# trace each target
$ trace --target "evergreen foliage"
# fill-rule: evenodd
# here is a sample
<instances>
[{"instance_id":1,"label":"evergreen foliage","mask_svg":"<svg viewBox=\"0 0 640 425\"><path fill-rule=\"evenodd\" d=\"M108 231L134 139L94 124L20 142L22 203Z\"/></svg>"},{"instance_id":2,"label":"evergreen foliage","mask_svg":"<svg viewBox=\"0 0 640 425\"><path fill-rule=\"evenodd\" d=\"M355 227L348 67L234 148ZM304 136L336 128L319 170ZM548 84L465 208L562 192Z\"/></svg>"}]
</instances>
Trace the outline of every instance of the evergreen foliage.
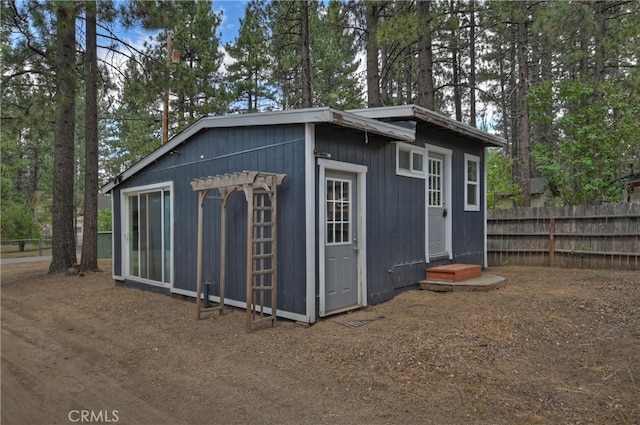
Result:
<instances>
[{"instance_id":1,"label":"evergreen foliage","mask_svg":"<svg viewBox=\"0 0 640 425\"><path fill-rule=\"evenodd\" d=\"M96 2L100 48L98 124L101 184L114 177L161 145L164 102L168 99L169 135L174 135L203 116L303 107L306 63L308 59L310 105L346 109L373 106L418 103L469 124L487 128L508 140L505 152L489 154L489 206L496 192L511 192L519 205L528 203L528 178L544 177L562 204L614 202L620 199L619 180L640 155L640 79L638 67L640 52L640 1L495 1L449 0L408 2L399 0L289 1L250 0L235 40L221 47L220 34L222 16L212 11L212 2L166 0L122 2L103 0ZM26 211L36 222L50 214L52 194L65 203L65 223L78 212L85 180L84 105L84 74L84 4L31 0L22 2L4 1L0 4L1 102L0 146L2 153L0 192L3 213L11 208ZM72 9L78 40L73 41L73 57L66 61L68 75L60 72L61 51L57 51L57 10ZM65 127L65 136L73 140L56 169L66 169L64 184L54 183L54 146L59 147L54 124L74 115L74 125ZM116 25L144 29L150 35L141 48L117 38ZM168 39L180 58L177 64L167 60ZM231 60L223 67L224 53ZM307 40L308 58L303 57Z\"/></svg>"}]
</instances>

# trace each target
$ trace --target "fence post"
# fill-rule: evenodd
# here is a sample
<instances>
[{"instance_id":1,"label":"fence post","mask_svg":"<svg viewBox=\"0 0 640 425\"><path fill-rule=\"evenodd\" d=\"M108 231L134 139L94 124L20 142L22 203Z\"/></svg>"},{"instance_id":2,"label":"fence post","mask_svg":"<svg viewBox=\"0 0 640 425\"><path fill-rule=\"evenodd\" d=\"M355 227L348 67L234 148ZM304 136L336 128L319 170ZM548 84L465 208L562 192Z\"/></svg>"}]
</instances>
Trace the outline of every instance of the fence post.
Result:
<instances>
[{"instance_id":1,"label":"fence post","mask_svg":"<svg viewBox=\"0 0 640 425\"><path fill-rule=\"evenodd\" d=\"M42 238L40 238L38 239L39 249L39 256L42 256L43 254L43 247Z\"/></svg>"},{"instance_id":2,"label":"fence post","mask_svg":"<svg viewBox=\"0 0 640 425\"><path fill-rule=\"evenodd\" d=\"M549 234L549 266L554 268L555 264L555 236L554 236L556 229L556 221L555 217L550 217Z\"/></svg>"}]
</instances>

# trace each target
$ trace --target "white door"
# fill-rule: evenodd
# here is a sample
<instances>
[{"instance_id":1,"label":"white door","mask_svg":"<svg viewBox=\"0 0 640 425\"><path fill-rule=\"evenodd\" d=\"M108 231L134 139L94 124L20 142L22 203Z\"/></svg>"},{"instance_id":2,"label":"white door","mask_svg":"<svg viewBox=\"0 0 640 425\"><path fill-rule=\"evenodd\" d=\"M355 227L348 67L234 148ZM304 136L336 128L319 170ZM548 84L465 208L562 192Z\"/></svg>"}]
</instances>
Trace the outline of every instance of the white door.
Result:
<instances>
[{"instance_id":1,"label":"white door","mask_svg":"<svg viewBox=\"0 0 640 425\"><path fill-rule=\"evenodd\" d=\"M445 186L445 167L446 163L444 155L429 152L428 157L427 171L428 195L428 251L430 257L442 256L447 253L446 228L446 220L448 213Z\"/></svg>"},{"instance_id":2,"label":"white door","mask_svg":"<svg viewBox=\"0 0 640 425\"><path fill-rule=\"evenodd\" d=\"M357 232L358 226L357 183L357 174L327 170L325 180L325 198L323 203L325 210L325 239L324 243L325 253L325 312L344 309L358 304L358 247Z\"/></svg>"}]
</instances>

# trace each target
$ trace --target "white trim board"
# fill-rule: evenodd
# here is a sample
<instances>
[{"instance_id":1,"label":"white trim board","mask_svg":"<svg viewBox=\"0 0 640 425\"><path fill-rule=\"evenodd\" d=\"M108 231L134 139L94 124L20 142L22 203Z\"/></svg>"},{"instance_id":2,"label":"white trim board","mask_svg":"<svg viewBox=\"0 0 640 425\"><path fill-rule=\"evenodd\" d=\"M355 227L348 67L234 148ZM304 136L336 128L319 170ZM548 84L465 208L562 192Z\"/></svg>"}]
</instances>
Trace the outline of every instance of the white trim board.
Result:
<instances>
[{"instance_id":1,"label":"white trim board","mask_svg":"<svg viewBox=\"0 0 640 425\"><path fill-rule=\"evenodd\" d=\"M121 266L120 275L125 279L129 279L142 282L151 285L166 288L172 288L175 280L175 265L174 260L175 238L174 220L175 214L174 208L175 198L175 194L173 180L164 182L134 187L125 189L120 192L120 228ZM130 262L128 246L128 242L130 237L129 230L129 206L126 201L129 196L138 193L144 193L168 188L170 195L170 209L171 237L170 242L171 246L170 263L171 274L169 283L162 283L129 275L129 266Z\"/></svg>"},{"instance_id":2,"label":"white trim board","mask_svg":"<svg viewBox=\"0 0 640 425\"><path fill-rule=\"evenodd\" d=\"M313 323L316 321L316 292L315 288L316 278L316 239L315 235L316 223L316 209L315 170L315 126L312 122L305 125L305 226L306 276L306 310L307 318L304 322Z\"/></svg>"},{"instance_id":3,"label":"white trim board","mask_svg":"<svg viewBox=\"0 0 640 425\"><path fill-rule=\"evenodd\" d=\"M297 321L304 323L309 323L308 318L304 315L287 311L277 310L276 313L277 317L281 317L287 319ZM171 288L170 292L177 294L191 297L195 299L196 297L196 292L182 289L178 288ZM230 299L225 296L225 305L229 305L235 307L241 308L246 310L246 302ZM210 295L208 300L219 303L219 297L217 296ZM272 309L269 307L265 307L264 310L265 314L272 315Z\"/></svg>"}]
</instances>

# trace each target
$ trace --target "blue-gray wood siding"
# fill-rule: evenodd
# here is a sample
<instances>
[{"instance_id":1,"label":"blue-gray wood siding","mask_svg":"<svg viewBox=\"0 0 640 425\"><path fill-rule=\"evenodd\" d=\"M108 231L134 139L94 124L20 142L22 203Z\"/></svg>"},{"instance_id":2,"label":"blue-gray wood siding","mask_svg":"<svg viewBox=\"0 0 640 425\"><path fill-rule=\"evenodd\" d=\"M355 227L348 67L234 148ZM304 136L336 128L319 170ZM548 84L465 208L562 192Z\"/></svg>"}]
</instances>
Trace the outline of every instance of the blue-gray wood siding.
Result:
<instances>
[{"instance_id":1,"label":"blue-gray wood siding","mask_svg":"<svg viewBox=\"0 0 640 425\"><path fill-rule=\"evenodd\" d=\"M122 229L120 221L120 193L123 189L159 183L173 182L173 212L172 223L174 234L174 287L189 291L196 291L196 266L198 197L189 184L195 178L250 169L288 174L278 193L278 309L301 314L306 312L305 188L304 125L274 126L203 130L176 148L177 154L164 156L116 188L113 194L114 218L114 273L123 276L121 241L126 229ZM394 144L373 135L328 125L316 125L316 150L331 153L333 160L359 164L367 166L367 251L368 303L373 304L393 298L396 292L416 285L425 275L425 180L396 175L396 149ZM484 175L484 148L480 144L439 129L418 124L416 145L423 147L426 143L453 150L451 211L453 223L452 245L454 262L482 264L484 253L484 211L464 212L464 152L481 157L480 176ZM246 202L242 192L232 195L228 208L227 298L245 301L246 237ZM219 274L220 201L207 201L205 209L203 280L214 282L213 294L218 294ZM448 259L430 262L429 267L449 263ZM481 184L480 195L485 193Z\"/></svg>"},{"instance_id":2,"label":"blue-gray wood siding","mask_svg":"<svg viewBox=\"0 0 640 425\"><path fill-rule=\"evenodd\" d=\"M174 233L173 256L174 260L173 287L195 292L196 279L198 194L192 190L190 183L194 178L248 170L288 174L278 192L278 309L301 314L306 312L305 212L304 207L305 175L304 125L281 125L274 126L206 129L196 134L175 149L176 154L164 156L129 179L114 190L114 270L116 275L123 274L121 240L126 230L120 226L120 192L124 189L173 181L173 209L172 226ZM243 191L231 195L227 209L227 224L228 258L225 297L242 301L246 300L246 202ZM209 200L205 203L203 281L214 282L213 294L219 295L220 201ZM209 196L219 196L218 190L211 190Z\"/></svg>"},{"instance_id":3,"label":"blue-gray wood siding","mask_svg":"<svg viewBox=\"0 0 640 425\"><path fill-rule=\"evenodd\" d=\"M480 143L419 123L417 127L416 146L423 147L427 144L438 146L452 150L452 181L451 218L453 222L452 231L452 249L453 261L446 258L426 263L425 258L425 180L396 175L396 149L394 144L373 136L331 128L318 128L316 150L330 153L333 160L363 165L367 166L367 267L368 303L373 304L393 298L394 294L404 289L413 287L424 278L426 268L451 263L483 264L484 252L484 211L464 211L464 153L478 156L481 160L480 176L484 176L484 148ZM480 187L481 200L484 195L483 182Z\"/></svg>"},{"instance_id":4,"label":"blue-gray wood siding","mask_svg":"<svg viewBox=\"0 0 640 425\"><path fill-rule=\"evenodd\" d=\"M382 140L374 135L325 127L318 129L316 137L316 150L330 153L332 160L368 166L366 199L367 275L368 303L373 304L393 298L395 292L409 286L414 286L425 274L425 223L424 180L396 175L395 145L388 141Z\"/></svg>"}]
</instances>

